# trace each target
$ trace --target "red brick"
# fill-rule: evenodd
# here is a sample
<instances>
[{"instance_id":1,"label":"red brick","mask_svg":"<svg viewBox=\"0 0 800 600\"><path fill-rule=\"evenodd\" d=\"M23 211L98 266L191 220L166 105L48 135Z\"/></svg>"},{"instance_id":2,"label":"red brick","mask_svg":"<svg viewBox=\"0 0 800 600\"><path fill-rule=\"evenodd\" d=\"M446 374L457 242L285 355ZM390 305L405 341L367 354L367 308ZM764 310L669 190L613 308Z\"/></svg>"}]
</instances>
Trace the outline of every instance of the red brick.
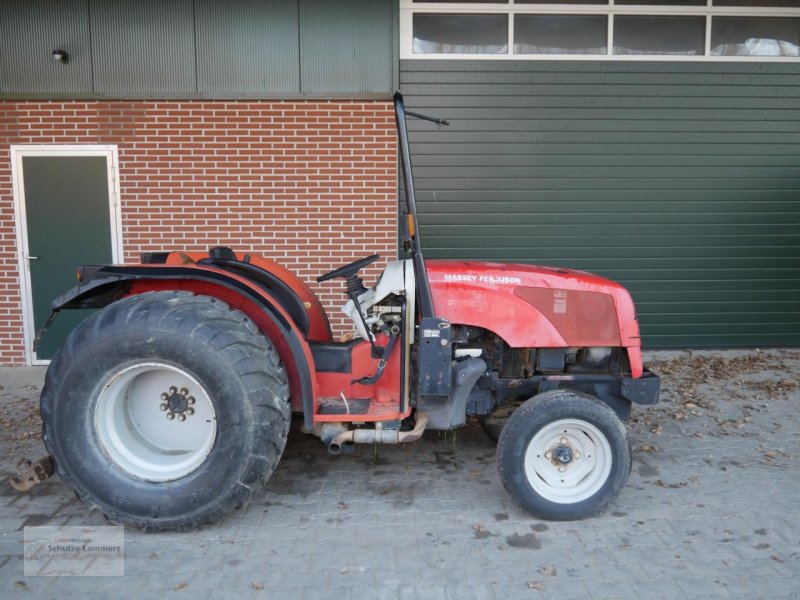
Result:
<instances>
[{"instance_id":1,"label":"red brick","mask_svg":"<svg viewBox=\"0 0 800 600\"><path fill-rule=\"evenodd\" d=\"M221 244L264 254L290 268L311 284L325 305L337 335L352 328L339 310L346 299L338 283L316 284L315 276L374 251L389 259L396 254L396 150L391 102L342 101L0 101L0 158L0 201L0 364L21 364L24 360L11 175L7 152L9 144L117 144L120 162L119 171L125 261L136 262L140 252L163 249L198 250ZM380 274L380 265L368 268L365 279L370 283Z\"/></svg>"}]
</instances>

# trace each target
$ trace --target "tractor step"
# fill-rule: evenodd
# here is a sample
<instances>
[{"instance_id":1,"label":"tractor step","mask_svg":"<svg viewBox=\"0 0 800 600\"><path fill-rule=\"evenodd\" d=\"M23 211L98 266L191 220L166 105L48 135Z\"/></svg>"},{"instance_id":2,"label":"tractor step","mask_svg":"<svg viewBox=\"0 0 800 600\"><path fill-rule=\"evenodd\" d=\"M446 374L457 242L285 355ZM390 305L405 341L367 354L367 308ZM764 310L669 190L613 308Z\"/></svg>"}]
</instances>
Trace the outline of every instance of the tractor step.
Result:
<instances>
[{"instance_id":1,"label":"tractor step","mask_svg":"<svg viewBox=\"0 0 800 600\"><path fill-rule=\"evenodd\" d=\"M314 417L314 422L367 422L397 420L401 420L409 415L411 411L402 412L398 403L380 403L368 398L351 398L334 397L320 399Z\"/></svg>"},{"instance_id":2,"label":"tractor step","mask_svg":"<svg viewBox=\"0 0 800 600\"><path fill-rule=\"evenodd\" d=\"M318 406L317 414L322 415L345 415L350 414L363 415L369 412L371 401L369 398L357 398L344 400L340 398L334 398L332 399L325 399L321 400Z\"/></svg>"}]
</instances>

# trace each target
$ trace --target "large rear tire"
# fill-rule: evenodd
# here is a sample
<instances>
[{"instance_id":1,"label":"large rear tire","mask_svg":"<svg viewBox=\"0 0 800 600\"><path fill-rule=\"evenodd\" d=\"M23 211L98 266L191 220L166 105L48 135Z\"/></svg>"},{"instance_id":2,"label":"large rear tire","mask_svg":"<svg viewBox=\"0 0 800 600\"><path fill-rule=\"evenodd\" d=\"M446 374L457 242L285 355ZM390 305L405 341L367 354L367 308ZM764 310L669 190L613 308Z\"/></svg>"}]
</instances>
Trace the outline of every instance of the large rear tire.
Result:
<instances>
[{"instance_id":1,"label":"large rear tire","mask_svg":"<svg viewBox=\"0 0 800 600\"><path fill-rule=\"evenodd\" d=\"M185 529L217 521L243 502L271 476L285 447L290 421L288 379L275 349L248 317L218 300L185 292L170 291L148 293L120 300L88 318L72 332L49 366L41 400L44 441L56 464L57 472L86 504L103 512L110 521L146 530Z\"/></svg>"},{"instance_id":2,"label":"large rear tire","mask_svg":"<svg viewBox=\"0 0 800 600\"><path fill-rule=\"evenodd\" d=\"M533 515L550 520L572 520L585 518L602 512L619 494L630 472L631 457L624 426L613 410L599 400L587 394L569 390L554 390L534 396L512 413L500 434L497 450L498 464L502 482L513 498Z\"/></svg>"}]
</instances>

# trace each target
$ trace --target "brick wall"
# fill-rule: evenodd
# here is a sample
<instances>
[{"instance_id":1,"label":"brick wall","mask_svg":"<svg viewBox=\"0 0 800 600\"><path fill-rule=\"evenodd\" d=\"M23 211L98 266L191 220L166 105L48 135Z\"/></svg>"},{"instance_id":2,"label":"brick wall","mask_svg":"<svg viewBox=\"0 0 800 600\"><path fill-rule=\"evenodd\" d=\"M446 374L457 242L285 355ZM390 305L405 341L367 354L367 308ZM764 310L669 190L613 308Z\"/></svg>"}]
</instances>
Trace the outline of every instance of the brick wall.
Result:
<instances>
[{"instance_id":1,"label":"brick wall","mask_svg":"<svg viewBox=\"0 0 800 600\"><path fill-rule=\"evenodd\" d=\"M0 101L0 339L0 364L23 364L24 357L9 144L116 144L118 148L125 261L138 262L139 252L165 249L196 250L219 244L258 252L290 268L315 287L338 333L352 329L339 314L344 300L342 281L315 284L314 276L373 252L392 259L396 252L396 141L392 108L389 102L335 101ZM370 284L384 267L385 260L367 269L365 280Z\"/></svg>"}]
</instances>

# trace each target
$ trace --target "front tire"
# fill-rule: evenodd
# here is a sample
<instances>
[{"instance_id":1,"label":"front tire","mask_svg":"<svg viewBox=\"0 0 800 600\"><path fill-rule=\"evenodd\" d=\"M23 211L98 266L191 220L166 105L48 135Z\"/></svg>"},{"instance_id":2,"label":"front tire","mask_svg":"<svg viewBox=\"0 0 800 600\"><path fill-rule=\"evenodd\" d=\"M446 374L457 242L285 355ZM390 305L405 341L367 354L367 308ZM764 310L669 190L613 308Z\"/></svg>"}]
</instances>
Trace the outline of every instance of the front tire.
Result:
<instances>
[{"instance_id":1,"label":"front tire","mask_svg":"<svg viewBox=\"0 0 800 600\"><path fill-rule=\"evenodd\" d=\"M500 434L497 455L501 480L512 497L524 508L537 517L552 520L572 520L585 518L602 512L616 497L624 485L630 471L631 457L624 426L612 409L591 395L569 390L554 390L534 396L512 413Z\"/></svg>"},{"instance_id":2,"label":"front tire","mask_svg":"<svg viewBox=\"0 0 800 600\"><path fill-rule=\"evenodd\" d=\"M86 504L103 512L111 521L146 530L185 529L216 521L247 499L273 472L284 449L290 422L288 379L276 351L249 318L216 299L175 291L148 293L120 300L88 318L70 334L48 369L41 400L45 444L55 460L57 472Z\"/></svg>"}]
</instances>

